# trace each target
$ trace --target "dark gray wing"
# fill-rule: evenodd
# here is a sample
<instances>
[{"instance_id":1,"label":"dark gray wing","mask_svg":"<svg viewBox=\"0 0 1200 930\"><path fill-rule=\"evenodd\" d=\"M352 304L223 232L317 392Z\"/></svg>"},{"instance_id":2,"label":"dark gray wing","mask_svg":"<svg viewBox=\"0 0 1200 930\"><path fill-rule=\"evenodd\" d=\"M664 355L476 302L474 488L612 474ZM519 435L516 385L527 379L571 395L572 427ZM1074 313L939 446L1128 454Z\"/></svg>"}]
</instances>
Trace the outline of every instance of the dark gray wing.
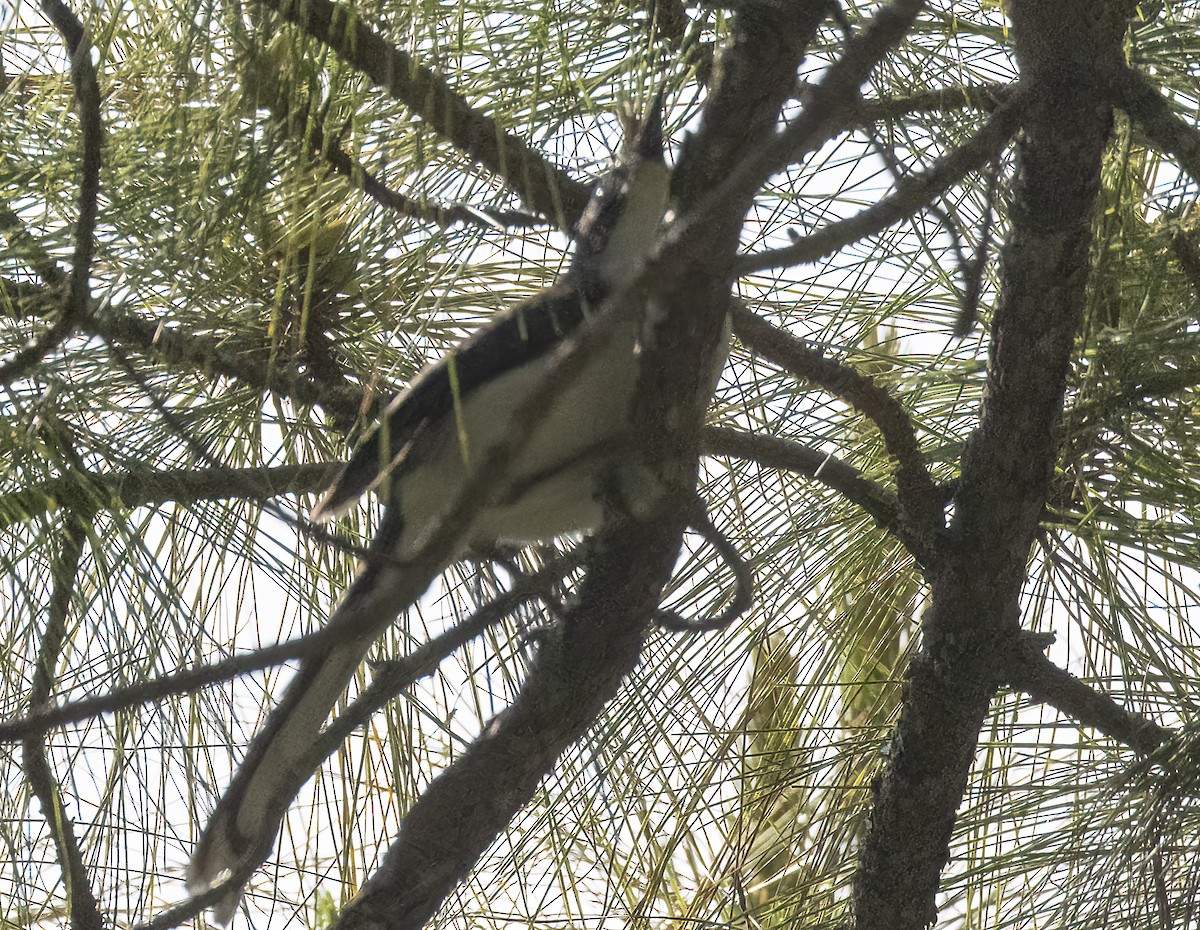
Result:
<instances>
[{"instance_id":1,"label":"dark gray wing","mask_svg":"<svg viewBox=\"0 0 1200 930\"><path fill-rule=\"evenodd\" d=\"M364 440L313 511L313 520L327 519L343 511L402 464L407 447L426 428L452 415L454 404L450 367L452 358L460 401L484 384L553 350L564 338L580 326L590 311L599 308L603 295L592 292L585 297L568 277L510 311L504 312L414 379L411 385L391 402L379 425Z\"/></svg>"}]
</instances>

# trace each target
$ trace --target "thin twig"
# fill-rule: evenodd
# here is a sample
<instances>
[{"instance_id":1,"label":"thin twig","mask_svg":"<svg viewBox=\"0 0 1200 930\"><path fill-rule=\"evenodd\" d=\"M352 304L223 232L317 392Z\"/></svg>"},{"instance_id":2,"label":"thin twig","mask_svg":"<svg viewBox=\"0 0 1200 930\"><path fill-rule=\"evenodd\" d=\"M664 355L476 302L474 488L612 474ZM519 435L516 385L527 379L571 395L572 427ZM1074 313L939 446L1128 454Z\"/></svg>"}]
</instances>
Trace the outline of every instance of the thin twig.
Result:
<instances>
[{"instance_id":1,"label":"thin twig","mask_svg":"<svg viewBox=\"0 0 1200 930\"><path fill-rule=\"evenodd\" d=\"M42 732L32 732L23 738L23 765L26 778L41 807L55 844L57 857L66 889L72 930L102 930L104 923L92 886L72 820L67 813L61 790L47 758ZM32 678L29 701L31 713L37 713L48 704L67 632L67 626L76 576L87 537L84 524L72 515L68 515L60 551L53 563L53 586L36 666Z\"/></svg>"},{"instance_id":2,"label":"thin twig","mask_svg":"<svg viewBox=\"0 0 1200 930\"><path fill-rule=\"evenodd\" d=\"M726 456L752 461L765 467L793 472L825 485L835 491L860 508L882 528L893 534L919 560L925 555L917 533L907 524L895 495L864 476L861 472L840 458L789 439L719 427L706 427L701 436L703 454Z\"/></svg>"},{"instance_id":3,"label":"thin twig","mask_svg":"<svg viewBox=\"0 0 1200 930\"><path fill-rule=\"evenodd\" d=\"M445 227L458 223L484 228L515 228L545 226L547 219L524 211L477 207L460 204L448 206L425 200L419 200L392 189L342 149L336 140L327 138L319 121L311 118L311 107L306 104L293 113L289 103L282 94L271 103L271 111L285 128L304 126L302 142L316 155L320 157L338 174L349 181L353 186L385 208L404 216Z\"/></svg>"},{"instance_id":4,"label":"thin twig","mask_svg":"<svg viewBox=\"0 0 1200 930\"><path fill-rule=\"evenodd\" d=\"M171 326L162 321L147 319L133 311L111 306L90 317L83 324L88 331L109 341L132 347L169 367L185 365L192 369L235 379L254 388L309 405L320 405L338 422L354 422L382 407L390 397L381 397L372 404L360 391L296 371L284 371L264 360L262 352L222 337L197 334L175 320Z\"/></svg>"},{"instance_id":5,"label":"thin twig","mask_svg":"<svg viewBox=\"0 0 1200 930\"><path fill-rule=\"evenodd\" d=\"M133 508L171 503L185 506L205 501L232 500L264 501L284 495L317 493L341 463L333 461L259 468L173 468L104 472L86 471L69 476L52 479L0 497L0 529L37 518L61 506L78 512L93 513L110 508ZM872 517L883 528L901 533L899 505L893 494L863 476L861 472L838 457L781 437L749 433L730 428L708 427L702 434L702 454L746 459L767 467L792 471L819 482L842 494Z\"/></svg>"},{"instance_id":6,"label":"thin twig","mask_svg":"<svg viewBox=\"0 0 1200 930\"><path fill-rule=\"evenodd\" d=\"M688 525L713 547L734 576L734 588L728 603L722 611L715 616L701 619L686 618L674 610L658 610L655 616L656 624L661 628L676 632L697 633L723 630L753 606L755 586L753 570L750 564L731 540L716 527L708 513L706 502L697 494Z\"/></svg>"},{"instance_id":7,"label":"thin twig","mask_svg":"<svg viewBox=\"0 0 1200 930\"><path fill-rule=\"evenodd\" d=\"M394 393L385 383L369 394L344 384L270 364L268 352L239 340L198 333L187 327L183 321L150 319L120 304L107 304L101 308L94 299L88 315L78 324L81 331L138 351L168 369L180 369L233 379L256 390L324 409L337 424L354 423L380 413ZM33 316L50 316L60 305L55 287L0 278L0 290L17 320ZM9 215L0 210L0 232L7 232L10 243L27 238L22 227L6 227L5 220Z\"/></svg>"},{"instance_id":8,"label":"thin twig","mask_svg":"<svg viewBox=\"0 0 1200 930\"><path fill-rule=\"evenodd\" d=\"M263 4L337 52L339 56L421 117L431 130L444 137L458 149L503 180L527 205L564 229L575 224L588 200L587 188L486 115L471 107L463 96L452 89L444 79L372 30L352 7L326 0L259 0Z\"/></svg>"},{"instance_id":9,"label":"thin twig","mask_svg":"<svg viewBox=\"0 0 1200 930\"><path fill-rule=\"evenodd\" d=\"M968 318L973 319L977 312L978 288L974 287L974 263L968 260L962 246L961 224L953 205L946 201L943 191L932 197L926 203L925 208L938 222L950 240L951 249L964 283L960 299L959 321ZM911 173L901 162L893 147L886 144L873 124L866 124L862 129L877 154L884 163L898 189ZM851 26L839 12L838 20L849 39ZM889 119L889 129L895 128ZM978 270L983 270L980 262Z\"/></svg>"},{"instance_id":10,"label":"thin twig","mask_svg":"<svg viewBox=\"0 0 1200 930\"><path fill-rule=\"evenodd\" d=\"M994 82L931 89L907 96L871 98L862 99L855 111L854 123L858 126L924 113L941 113L972 108L990 112L1000 107L1016 89L1017 84Z\"/></svg>"},{"instance_id":11,"label":"thin twig","mask_svg":"<svg viewBox=\"0 0 1200 930\"><path fill-rule=\"evenodd\" d=\"M70 71L80 115L82 151L78 217L75 226L75 243L69 287L61 313L49 327L0 366L0 383L9 384L23 376L66 340L88 313L90 301L90 274L95 245L94 236L98 207L103 130L100 113L101 101L97 77L91 58L92 44L88 42L81 22L62 0L42 0L41 9L62 35L70 60Z\"/></svg>"},{"instance_id":12,"label":"thin twig","mask_svg":"<svg viewBox=\"0 0 1200 930\"><path fill-rule=\"evenodd\" d=\"M535 572L520 577L511 589L476 610L471 616L428 641L405 656L378 663L373 681L320 735L309 754L298 768L305 772L301 784L358 728L366 724L375 713L422 678L430 674L453 652L481 634L527 602L546 595L569 572L582 563L583 547L571 552L559 555Z\"/></svg>"},{"instance_id":13,"label":"thin twig","mask_svg":"<svg viewBox=\"0 0 1200 930\"><path fill-rule=\"evenodd\" d=\"M894 0L878 10L873 18L855 38L847 42L843 56L827 69L821 81L814 86L802 112L784 129L743 162L692 212L702 218L718 211L720 203L743 200L757 192L770 176L810 154L850 124L860 97L860 90L874 68L893 47L901 41L925 5L925 0Z\"/></svg>"},{"instance_id":14,"label":"thin twig","mask_svg":"<svg viewBox=\"0 0 1200 930\"><path fill-rule=\"evenodd\" d=\"M35 519L63 506L80 513L93 514L112 509L127 509L171 503L186 506L204 501L237 500L266 501L282 495L309 494L322 490L340 463L334 462L317 462L309 464L253 468L198 468L142 469L106 472L84 471L48 480L0 497L0 530Z\"/></svg>"},{"instance_id":15,"label":"thin twig","mask_svg":"<svg viewBox=\"0 0 1200 930\"><path fill-rule=\"evenodd\" d=\"M974 136L933 164L928 171L908 176L898 183L894 192L854 216L828 224L818 231L798 239L790 246L745 256L736 265L739 274L818 261L846 246L877 233L898 222L914 215L969 174L982 168L999 155L1018 125L1020 113L1020 100L1014 97L997 110Z\"/></svg>"},{"instance_id":16,"label":"thin twig","mask_svg":"<svg viewBox=\"0 0 1200 930\"><path fill-rule=\"evenodd\" d=\"M0 743L12 742L61 726L146 704L152 704L176 695L192 693L203 687L225 681L300 658L324 646L323 634L319 632L303 637L157 677L152 680L123 687L106 694L69 702L56 707L31 711L26 716L0 721Z\"/></svg>"}]
</instances>

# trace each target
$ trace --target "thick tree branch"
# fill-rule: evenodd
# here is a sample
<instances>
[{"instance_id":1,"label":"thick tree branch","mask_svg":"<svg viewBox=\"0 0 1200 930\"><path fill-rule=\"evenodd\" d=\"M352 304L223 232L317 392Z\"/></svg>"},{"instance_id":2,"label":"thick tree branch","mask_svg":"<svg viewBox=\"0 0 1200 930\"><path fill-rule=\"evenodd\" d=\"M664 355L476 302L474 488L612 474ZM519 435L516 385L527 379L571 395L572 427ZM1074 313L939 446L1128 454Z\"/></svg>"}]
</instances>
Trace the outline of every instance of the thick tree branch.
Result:
<instances>
[{"instance_id":1,"label":"thick tree branch","mask_svg":"<svg viewBox=\"0 0 1200 930\"><path fill-rule=\"evenodd\" d=\"M877 425L888 451L896 461L895 473L898 497L907 521L920 540L917 550L911 553L924 565L935 565L937 541L944 527L943 494L936 488L926 468L912 422L901 404L873 380L772 325L741 305L735 305L731 311L734 332L747 346L767 360L843 399Z\"/></svg>"},{"instance_id":2,"label":"thick tree branch","mask_svg":"<svg viewBox=\"0 0 1200 930\"><path fill-rule=\"evenodd\" d=\"M91 300L90 275L95 246L94 233L97 218L103 133L100 111L101 100L96 73L91 58L92 47L78 18L61 0L42 0L41 8L62 36L70 58L70 71L80 115L82 152L80 168L80 182L72 270L61 312L49 327L0 366L0 383L9 384L26 374L67 339L87 314ZM39 262L39 269L47 283L54 284L53 275L46 277L46 263Z\"/></svg>"},{"instance_id":3,"label":"thick tree branch","mask_svg":"<svg viewBox=\"0 0 1200 930\"><path fill-rule=\"evenodd\" d=\"M104 923L72 820L67 814L61 790L48 761L41 733L33 733L23 739L23 763L26 779L39 802L53 839L67 895L72 930L103 930ZM67 628L76 576L87 536L83 523L69 515L59 554L54 561L54 579L41 646L31 684L29 702L31 712L37 713L49 703L56 671L67 635Z\"/></svg>"},{"instance_id":4,"label":"thick tree branch","mask_svg":"<svg viewBox=\"0 0 1200 930\"><path fill-rule=\"evenodd\" d=\"M1121 41L1126 25L1120 4L1072 0L1047 5L1038 0L1012 0L1009 7L1025 102L1009 238L1003 253L1000 300L996 311L982 418L965 451L943 566L931 576L931 604L922 621L922 646L910 665L901 713L880 778L853 885L858 930L920 930L936 919L936 894L983 722L1005 672L1001 659L1019 635L1019 600L1030 548L1045 504L1058 451L1057 430L1088 277L1092 211L1099 184L1101 162L1111 123L1111 108L1102 89L1122 64Z\"/></svg>"},{"instance_id":5,"label":"thick tree branch","mask_svg":"<svg viewBox=\"0 0 1200 930\"><path fill-rule=\"evenodd\" d=\"M1147 757L1174 736L1173 732L1148 718L1124 708L1110 697L1092 688L1067 671L1057 666L1040 651L1022 642L1018 642L1018 648L1008 662L1007 682L1012 688L1027 693L1032 699L1049 705L1083 725L1092 728Z\"/></svg>"},{"instance_id":6,"label":"thick tree branch","mask_svg":"<svg viewBox=\"0 0 1200 930\"><path fill-rule=\"evenodd\" d=\"M587 188L515 136L500 128L494 120L474 109L439 76L370 28L352 7L329 0L259 0L327 46L423 119L431 129L505 182L531 208L562 228L571 228L587 202Z\"/></svg>"},{"instance_id":7,"label":"thick tree branch","mask_svg":"<svg viewBox=\"0 0 1200 930\"><path fill-rule=\"evenodd\" d=\"M1113 80L1114 102L1126 112L1158 150L1174 157L1183 169L1195 182L1200 183L1200 130L1184 121L1171 107L1169 102L1145 76L1130 68L1124 68Z\"/></svg>"},{"instance_id":8,"label":"thick tree branch","mask_svg":"<svg viewBox=\"0 0 1200 930\"><path fill-rule=\"evenodd\" d=\"M855 216L831 223L819 230L795 241L791 246L745 256L738 261L738 274L816 261L852 243L878 232L919 212L968 175L983 168L1000 155L1019 122L1019 100L1009 98L971 139L938 160L925 172L909 175L899 181L895 191Z\"/></svg>"}]
</instances>

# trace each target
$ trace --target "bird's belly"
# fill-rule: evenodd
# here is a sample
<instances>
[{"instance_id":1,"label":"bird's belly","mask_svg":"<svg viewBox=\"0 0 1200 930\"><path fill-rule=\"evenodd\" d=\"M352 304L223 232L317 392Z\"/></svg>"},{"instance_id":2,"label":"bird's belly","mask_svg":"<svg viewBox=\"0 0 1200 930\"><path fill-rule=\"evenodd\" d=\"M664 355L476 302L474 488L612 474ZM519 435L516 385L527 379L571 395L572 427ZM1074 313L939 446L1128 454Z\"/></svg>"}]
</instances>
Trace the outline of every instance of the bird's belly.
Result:
<instances>
[{"instance_id":1,"label":"bird's belly","mask_svg":"<svg viewBox=\"0 0 1200 930\"><path fill-rule=\"evenodd\" d=\"M462 538L464 545L530 541L598 528L604 512L598 497L600 486L629 453L627 430L630 405L637 376L637 361L631 338L586 361L574 381L548 403L540 421L502 475L498 475L488 493L490 502L474 515ZM401 548L414 547L451 504L475 469L487 458L491 449L508 440L515 410L536 388L555 357L551 355L478 389L462 400L460 414L424 440L392 490L392 498L401 505L405 526Z\"/></svg>"},{"instance_id":2,"label":"bird's belly","mask_svg":"<svg viewBox=\"0 0 1200 930\"><path fill-rule=\"evenodd\" d=\"M597 496L593 477L598 461L589 461L562 466L554 474L528 486L505 487L506 498L481 509L471 524L471 541L485 545L494 542L526 543L572 532L587 532L600 526L603 516L603 506Z\"/></svg>"}]
</instances>

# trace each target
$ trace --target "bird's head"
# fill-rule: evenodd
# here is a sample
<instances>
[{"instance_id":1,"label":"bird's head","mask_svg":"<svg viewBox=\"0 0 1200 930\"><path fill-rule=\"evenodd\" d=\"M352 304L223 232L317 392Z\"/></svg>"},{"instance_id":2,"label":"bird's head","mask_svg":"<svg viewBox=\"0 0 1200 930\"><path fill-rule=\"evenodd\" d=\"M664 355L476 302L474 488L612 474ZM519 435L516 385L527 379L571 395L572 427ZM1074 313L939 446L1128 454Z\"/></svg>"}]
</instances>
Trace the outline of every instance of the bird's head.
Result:
<instances>
[{"instance_id":1,"label":"bird's head","mask_svg":"<svg viewBox=\"0 0 1200 930\"><path fill-rule=\"evenodd\" d=\"M646 117L627 142L623 156L614 169L598 184L573 234L576 245L570 272L587 288L609 291L628 284L653 246L667 206L671 175L664 159L663 118L663 95L660 91Z\"/></svg>"}]
</instances>

